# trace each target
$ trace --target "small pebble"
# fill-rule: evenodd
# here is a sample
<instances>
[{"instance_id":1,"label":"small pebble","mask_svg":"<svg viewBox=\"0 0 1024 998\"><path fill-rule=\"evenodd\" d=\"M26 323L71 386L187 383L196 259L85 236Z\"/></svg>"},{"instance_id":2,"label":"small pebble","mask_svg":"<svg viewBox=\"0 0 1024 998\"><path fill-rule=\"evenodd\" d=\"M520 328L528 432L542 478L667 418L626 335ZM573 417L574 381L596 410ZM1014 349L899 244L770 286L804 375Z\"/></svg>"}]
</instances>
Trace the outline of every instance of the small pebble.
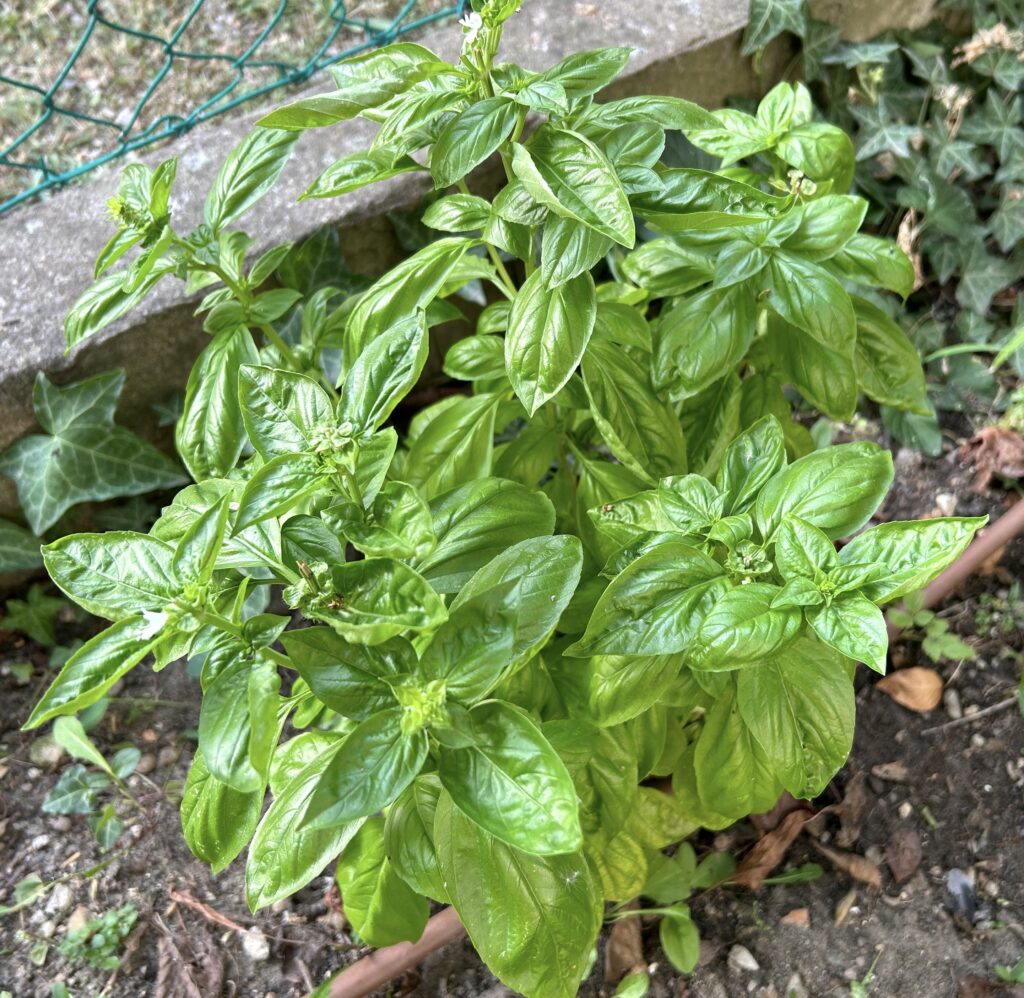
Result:
<instances>
[{"instance_id":1,"label":"small pebble","mask_svg":"<svg viewBox=\"0 0 1024 998\"><path fill-rule=\"evenodd\" d=\"M51 889L45 905L45 910L47 914L61 914L69 909L72 905L74 901L74 894L71 888L65 883L58 883Z\"/></svg>"},{"instance_id":2,"label":"small pebble","mask_svg":"<svg viewBox=\"0 0 1024 998\"><path fill-rule=\"evenodd\" d=\"M157 762L156 757L150 753L146 753L141 756L135 770L136 773L146 775L150 773L155 769Z\"/></svg>"},{"instance_id":3,"label":"small pebble","mask_svg":"<svg viewBox=\"0 0 1024 998\"><path fill-rule=\"evenodd\" d=\"M44 920L38 927L37 931L40 936L46 939L52 938L56 930L56 924L51 920Z\"/></svg>"},{"instance_id":4,"label":"small pebble","mask_svg":"<svg viewBox=\"0 0 1024 998\"><path fill-rule=\"evenodd\" d=\"M51 768L59 763L64 754L64 749L49 735L34 738L29 748L30 761L36 766L46 769Z\"/></svg>"},{"instance_id":5,"label":"small pebble","mask_svg":"<svg viewBox=\"0 0 1024 998\"><path fill-rule=\"evenodd\" d=\"M36 836L31 840L29 846L30 850L35 851L40 850L48 846L51 840L50 836L44 833Z\"/></svg>"},{"instance_id":6,"label":"small pebble","mask_svg":"<svg viewBox=\"0 0 1024 998\"><path fill-rule=\"evenodd\" d=\"M971 736L970 744L976 748L980 748L984 746L986 742L985 737L979 733L976 733Z\"/></svg>"},{"instance_id":7,"label":"small pebble","mask_svg":"<svg viewBox=\"0 0 1024 998\"><path fill-rule=\"evenodd\" d=\"M947 688L943 694L943 700L946 712L951 719L959 719L963 716L963 712L959 696L956 690L952 688Z\"/></svg>"},{"instance_id":8,"label":"small pebble","mask_svg":"<svg viewBox=\"0 0 1024 998\"><path fill-rule=\"evenodd\" d=\"M785 993L788 998L809 998L809 994L802 981L802 979L798 973L794 973L789 979L785 987Z\"/></svg>"},{"instance_id":9,"label":"small pebble","mask_svg":"<svg viewBox=\"0 0 1024 998\"><path fill-rule=\"evenodd\" d=\"M78 905L68 918L65 929L68 934L84 927L93 917L89 908L84 905Z\"/></svg>"},{"instance_id":10,"label":"small pebble","mask_svg":"<svg viewBox=\"0 0 1024 998\"><path fill-rule=\"evenodd\" d=\"M269 942L263 934L256 928L251 928L242 937L242 948L246 955L254 962L263 962L269 959L270 953L270 947Z\"/></svg>"},{"instance_id":11,"label":"small pebble","mask_svg":"<svg viewBox=\"0 0 1024 998\"><path fill-rule=\"evenodd\" d=\"M173 765L177 760L180 754L178 749L173 746L166 746L160 749L157 758L157 765L163 767Z\"/></svg>"},{"instance_id":12,"label":"small pebble","mask_svg":"<svg viewBox=\"0 0 1024 998\"><path fill-rule=\"evenodd\" d=\"M62 833L68 832L72 827L72 822L69 816L65 815L59 815L50 820L50 826L55 832Z\"/></svg>"},{"instance_id":13,"label":"small pebble","mask_svg":"<svg viewBox=\"0 0 1024 998\"><path fill-rule=\"evenodd\" d=\"M898 812L900 818L906 820L913 814L913 806L910 801L905 801L899 805Z\"/></svg>"},{"instance_id":14,"label":"small pebble","mask_svg":"<svg viewBox=\"0 0 1024 998\"><path fill-rule=\"evenodd\" d=\"M755 973L760 970L760 965L749 950L744 946L737 944L730 949L728 956L728 964L732 969L743 972Z\"/></svg>"}]
</instances>

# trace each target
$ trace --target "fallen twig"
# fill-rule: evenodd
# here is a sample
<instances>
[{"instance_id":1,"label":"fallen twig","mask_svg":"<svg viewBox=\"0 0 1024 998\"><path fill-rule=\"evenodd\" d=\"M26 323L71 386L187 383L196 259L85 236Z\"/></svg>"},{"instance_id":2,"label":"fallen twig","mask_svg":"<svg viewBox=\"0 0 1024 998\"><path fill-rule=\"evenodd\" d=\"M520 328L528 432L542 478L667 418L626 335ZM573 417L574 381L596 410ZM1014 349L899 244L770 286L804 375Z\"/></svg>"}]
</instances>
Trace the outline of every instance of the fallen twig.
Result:
<instances>
[{"instance_id":1,"label":"fallen twig","mask_svg":"<svg viewBox=\"0 0 1024 998\"><path fill-rule=\"evenodd\" d=\"M927 729L922 730L921 735L929 735L968 724L979 719L990 716L1018 703L1018 697L1015 695L978 711Z\"/></svg>"},{"instance_id":2,"label":"fallen twig","mask_svg":"<svg viewBox=\"0 0 1024 998\"><path fill-rule=\"evenodd\" d=\"M244 934L247 930L241 925L207 905L194 898L191 894L171 888L169 895L172 901L190 908L198 912L211 922Z\"/></svg>"}]
</instances>

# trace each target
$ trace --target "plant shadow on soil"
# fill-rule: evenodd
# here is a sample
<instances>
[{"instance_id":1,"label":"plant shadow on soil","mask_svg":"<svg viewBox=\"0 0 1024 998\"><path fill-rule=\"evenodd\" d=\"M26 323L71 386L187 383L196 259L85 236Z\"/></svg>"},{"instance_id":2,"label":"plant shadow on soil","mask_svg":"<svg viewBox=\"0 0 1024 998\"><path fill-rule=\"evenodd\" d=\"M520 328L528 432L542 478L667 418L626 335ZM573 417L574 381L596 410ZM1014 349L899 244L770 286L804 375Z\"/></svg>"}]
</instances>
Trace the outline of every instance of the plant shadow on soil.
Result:
<instances>
[{"instance_id":1,"label":"plant shadow on soil","mask_svg":"<svg viewBox=\"0 0 1024 998\"><path fill-rule=\"evenodd\" d=\"M693 905L704 941L699 968L689 978L676 974L658 948L656 925L644 925L644 956L654 969L650 996L708 998L843 995L875 965L870 995L906 998L999 995L999 990L962 990L971 975L992 980L996 964L1013 965L1024 953L1024 726L1015 706L975 722L922 733L950 720L942 708L924 715L908 712L874 687L874 678L861 669L855 751L818 806L839 803L850 780L862 773L864 798L852 851L877 858L884 886L875 896L821 859L805 834L790 850L782 869L808 862L822 862L826 873L810 883L712 891ZM33 904L0 920L0 986L19 998L48 998L54 981L65 980L72 998L199 995L298 997L365 951L348 936L328 870L294 897L252 917L245 906L242 859L216 877L187 851L177 816L177 798L191 758L198 715L198 687L179 666L155 675L142 669L130 674L118 696L166 701L147 710L119 701L91 734L105 753L128 742L140 747L153 771L128 779L144 810L123 816L128 830L110 854L101 854L82 816L46 816L39 808L68 760L41 765L29 755L34 737L17 729L47 680L47 651L9 634L0 643L0 686L4 706L0 732L0 903L10 903L14 885L33 872L46 882L115 857L92 877L72 877ZM1002 492L976 495L952 456L934 462L904 450L897 457L896 486L882 513L886 520L930 515L940 492L956 495L958 516L1001 512ZM513 994L492 978L464 940L441 951L379 995L491 998ZM70 919L128 904L135 905L140 918L118 973L70 963L56 949ZM967 711L1002 701L1015 690L1021 666L1005 643L976 639L977 660L938 668ZM945 604L953 631L971 636L978 595L999 589L1024 569L1024 540L1018 539L1004 553L997 574L980 576ZM923 848L920 866L903 884L896 884L882 857L893 835L915 831ZM972 927L956 922L947 909L946 877L956 867L974 878L979 912ZM604 934L594 971L579 993L587 998L610 995L602 975ZM750 823L741 823L716 842L742 853L754 839ZM31 681L21 686L6 666L29 659L35 665ZM737 967L727 956L736 944L750 951L759 969ZM906 767L898 783L872 774L872 768L895 762ZM901 644L894 649L906 664L926 664L917 645ZM42 966L32 964L29 949L48 935L52 941ZM178 971L189 963L199 991L188 990ZM806 909L807 926L781 921L794 909ZM65 623L60 638L70 640L82 626ZM838 823L829 815L822 827L833 837ZM841 924L835 924L837 905L849 909Z\"/></svg>"}]
</instances>

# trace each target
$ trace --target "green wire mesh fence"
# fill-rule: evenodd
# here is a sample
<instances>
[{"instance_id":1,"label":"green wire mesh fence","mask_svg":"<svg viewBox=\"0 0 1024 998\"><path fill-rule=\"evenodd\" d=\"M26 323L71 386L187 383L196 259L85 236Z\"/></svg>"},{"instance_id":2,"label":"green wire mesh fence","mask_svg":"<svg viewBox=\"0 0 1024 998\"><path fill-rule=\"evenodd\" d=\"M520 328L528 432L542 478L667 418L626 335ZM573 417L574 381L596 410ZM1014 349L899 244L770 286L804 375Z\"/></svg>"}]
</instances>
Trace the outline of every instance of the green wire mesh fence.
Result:
<instances>
[{"instance_id":1,"label":"green wire mesh fence","mask_svg":"<svg viewBox=\"0 0 1024 998\"><path fill-rule=\"evenodd\" d=\"M0 213L113 160L161 140L172 138L239 105L289 85L302 84L334 62L461 12L466 0L87 0L84 8L73 0L22 0L17 13L0 8Z\"/></svg>"}]
</instances>

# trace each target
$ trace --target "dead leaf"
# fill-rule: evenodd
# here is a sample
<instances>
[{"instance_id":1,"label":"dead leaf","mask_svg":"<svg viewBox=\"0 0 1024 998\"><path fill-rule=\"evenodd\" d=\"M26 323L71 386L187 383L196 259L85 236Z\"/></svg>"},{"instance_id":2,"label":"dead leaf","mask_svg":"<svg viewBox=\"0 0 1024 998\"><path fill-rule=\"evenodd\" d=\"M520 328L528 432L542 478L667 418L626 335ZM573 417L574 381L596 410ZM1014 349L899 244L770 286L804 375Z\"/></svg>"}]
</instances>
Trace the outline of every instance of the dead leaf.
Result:
<instances>
[{"instance_id":1,"label":"dead leaf","mask_svg":"<svg viewBox=\"0 0 1024 998\"><path fill-rule=\"evenodd\" d=\"M977 976L970 976L960 980L957 994L958 998L1024 998L1024 986L1005 983L992 982L985 978Z\"/></svg>"},{"instance_id":2,"label":"dead leaf","mask_svg":"<svg viewBox=\"0 0 1024 998\"><path fill-rule=\"evenodd\" d=\"M878 764L872 767L871 771L872 775L889 782L904 783L908 781L909 777L909 771L907 765L902 761L899 760L891 762Z\"/></svg>"},{"instance_id":3,"label":"dead leaf","mask_svg":"<svg viewBox=\"0 0 1024 998\"><path fill-rule=\"evenodd\" d=\"M747 853L733 878L733 882L757 890L762 886L764 880L779 864L792 843L811 816L811 812L804 810L794 810L787 814L776 828L762 836Z\"/></svg>"},{"instance_id":4,"label":"dead leaf","mask_svg":"<svg viewBox=\"0 0 1024 998\"><path fill-rule=\"evenodd\" d=\"M908 256L912 263L914 272L914 280L912 290L917 291L924 283L921 255L915 248L920 230L917 213L912 209L905 214L900 223L897 235L897 243L900 249Z\"/></svg>"},{"instance_id":5,"label":"dead leaf","mask_svg":"<svg viewBox=\"0 0 1024 998\"><path fill-rule=\"evenodd\" d=\"M901 827L896 830L890 838L885 850L885 860L897 884L905 882L918 870L922 860L922 847L920 837L916 830L910 827Z\"/></svg>"},{"instance_id":6,"label":"dead leaf","mask_svg":"<svg viewBox=\"0 0 1024 998\"><path fill-rule=\"evenodd\" d=\"M881 679L875 686L903 707L918 712L927 712L936 708L942 700L943 684L941 676L933 669L916 666L895 671Z\"/></svg>"},{"instance_id":7,"label":"dead leaf","mask_svg":"<svg viewBox=\"0 0 1024 998\"><path fill-rule=\"evenodd\" d=\"M866 780L863 772L857 771L846 785L842 802L836 806L835 812L839 818L841 826L835 840L841 848L848 849L855 844L859 837L861 828L861 819L868 802L868 796L865 787Z\"/></svg>"},{"instance_id":8,"label":"dead leaf","mask_svg":"<svg viewBox=\"0 0 1024 998\"><path fill-rule=\"evenodd\" d=\"M978 492L985 491L995 476L1014 479L1024 477L1024 438L1014 431L1004 427L989 426L983 428L965 443L958 451L959 460L973 469L975 474L973 489Z\"/></svg>"},{"instance_id":9,"label":"dead leaf","mask_svg":"<svg viewBox=\"0 0 1024 998\"><path fill-rule=\"evenodd\" d=\"M881 890L882 882L881 872L878 866L866 858L857 854L832 849L817 842L812 842L815 848L833 864L837 869L869 887L873 891Z\"/></svg>"},{"instance_id":10,"label":"dead leaf","mask_svg":"<svg viewBox=\"0 0 1024 998\"><path fill-rule=\"evenodd\" d=\"M643 952L640 919L636 917L626 917L615 921L610 932L605 953L605 984L615 985L627 974L644 970L646 966ZM635 901L630 907L636 907Z\"/></svg>"},{"instance_id":11,"label":"dead leaf","mask_svg":"<svg viewBox=\"0 0 1024 998\"><path fill-rule=\"evenodd\" d=\"M857 899L858 893L855 888L849 891L837 904L834 913L834 925L838 926L844 923Z\"/></svg>"},{"instance_id":12,"label":"dead leaf","mask_svg":"<svg viewBox=\"0 0 1024 998\"><path fill-rule=\"evenodd\" d=\"M154 994L156 998L218 998L222 993L224 981L224 964L220 949L215 940L202 928L175 939L166 928L162 926L164 933L158 941L158 968Z\"/></svg>"},{"instance_id":13,"label":"dead leaf","mask_svg":"<svg viewBox=\"0 0 1024 998\"><path fill-rule=\"evenodd\" d=\"M805 907L793 909L781 918L781 923L802 928L809 928L810 924L809 913L809 909Z\"/></svg>"}]
</instances>

